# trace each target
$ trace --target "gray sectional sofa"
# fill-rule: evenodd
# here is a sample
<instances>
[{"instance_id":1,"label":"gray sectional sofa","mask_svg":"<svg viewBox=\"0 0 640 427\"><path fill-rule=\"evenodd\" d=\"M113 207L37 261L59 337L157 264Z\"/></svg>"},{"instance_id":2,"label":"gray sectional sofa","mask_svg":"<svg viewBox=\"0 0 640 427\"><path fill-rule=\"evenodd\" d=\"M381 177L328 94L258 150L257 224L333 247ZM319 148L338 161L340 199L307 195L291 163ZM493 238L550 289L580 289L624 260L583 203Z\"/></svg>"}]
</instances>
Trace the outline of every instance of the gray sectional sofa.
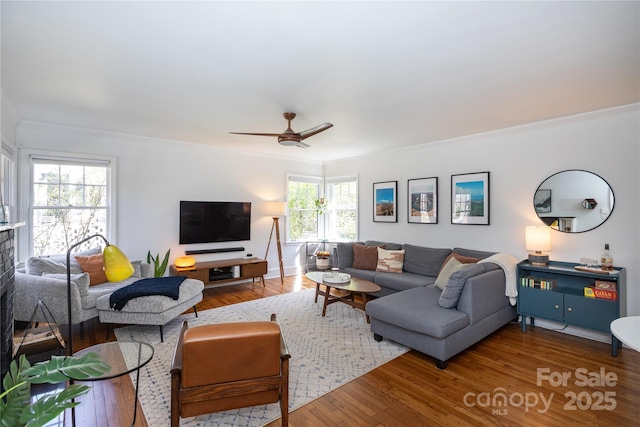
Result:
<instances>
[{"instance_id":1,"label":"gray sectional sofa","mask_svg":"<svg viewBox=\"0 0 640 427\"><path fill-rule=\"evenodd\" d=\"M449 359L517 318L516 310L506 295L515 284L515 258L507 254L498 254L461 248L432 248L413 245L373 241L365 241L364 247L378 246L391 251L405 251L401 272L389 272L358 268L357 258L352 243L339 243L334 252L334 264L342 272L374 282L381 287L381 291L371 295L379 297L367 303L366 312L371 320L371 329L376 340L389 339L434 357L438 368L445 369Z\"/></svg>"}]
</instances>

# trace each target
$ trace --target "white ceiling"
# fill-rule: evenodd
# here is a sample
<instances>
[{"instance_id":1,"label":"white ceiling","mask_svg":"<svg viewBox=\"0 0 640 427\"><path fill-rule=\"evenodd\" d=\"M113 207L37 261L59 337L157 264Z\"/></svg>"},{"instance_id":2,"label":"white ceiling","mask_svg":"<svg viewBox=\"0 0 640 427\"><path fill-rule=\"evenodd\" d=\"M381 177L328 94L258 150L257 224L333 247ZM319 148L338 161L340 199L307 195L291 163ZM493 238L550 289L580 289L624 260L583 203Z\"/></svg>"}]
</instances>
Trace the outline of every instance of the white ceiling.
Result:
<instances>
[{"instance_id":1,"label":"white ceiling","mask_svg":"<svg viewBox=\"0 0 640 427\"><path fill-rule=\"evenodd\" d=\"M640 2L276 2L152 1L130 2L18 2L1 1L1 75L3 92L22 120L148 136L323 161L468 135L640 101ZM312 148L281 147L274 138L231 135L227 132L279 132L285 129L284 111L297 112L292 128L299 132L326 121L335 127L306 140Z\"/></svg>"}]
</instances>

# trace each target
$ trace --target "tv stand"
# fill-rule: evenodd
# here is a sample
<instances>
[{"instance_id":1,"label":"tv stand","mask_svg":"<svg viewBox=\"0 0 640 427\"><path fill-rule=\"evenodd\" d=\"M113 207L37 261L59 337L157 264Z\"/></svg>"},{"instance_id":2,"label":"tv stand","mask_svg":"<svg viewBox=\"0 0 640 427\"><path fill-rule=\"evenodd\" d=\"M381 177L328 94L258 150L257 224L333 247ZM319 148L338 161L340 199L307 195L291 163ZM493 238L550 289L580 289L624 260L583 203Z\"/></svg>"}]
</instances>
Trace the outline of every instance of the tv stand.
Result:
<instances>
[{"instance_id":1,"label":"tv stand","mask_svg":"<svg viewBox=\"0 0 640 427\"><path fill-rule=\"evenodd\" d=\"M214 285L249 279L255 280L257 277L265 287L264 276L267 272L267 261L256 258L249 259L239 258L234 259L221 260L196 263L193 267L180 268L173 265L170 266L170 276L184 276L202 281L206 285ZM234 267L239 267L239 274L234 276Z\"/></svg>"}]
</instances>

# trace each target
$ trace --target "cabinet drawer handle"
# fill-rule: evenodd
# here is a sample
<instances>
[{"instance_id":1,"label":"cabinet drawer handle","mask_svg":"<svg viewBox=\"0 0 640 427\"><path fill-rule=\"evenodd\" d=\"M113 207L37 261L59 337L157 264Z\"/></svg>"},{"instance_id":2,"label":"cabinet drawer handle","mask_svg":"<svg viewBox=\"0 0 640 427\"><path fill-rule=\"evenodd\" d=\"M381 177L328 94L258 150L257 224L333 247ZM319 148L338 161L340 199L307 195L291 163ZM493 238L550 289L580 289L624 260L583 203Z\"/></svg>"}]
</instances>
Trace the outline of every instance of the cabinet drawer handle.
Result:
<instances>
[{"instance_id":1,"label":"cabinet drawer handle","mask_svg":"<svg viewBox=\"0 0 640 427\"><path fill-rule=\"evenodd\" d=\"M555 305L555 309L559 309L559 305Z\"/></svg>"},{"instance_id":2,"label":"cabinet drawer handle","mask_svg":"<svg viewBox=\"0 0 640 427\"><path fill-rule=\"evenodd\" d=\"M567 309L570 313L572 310L572 308L570 307Z\"/></svg>"}]
</instances>

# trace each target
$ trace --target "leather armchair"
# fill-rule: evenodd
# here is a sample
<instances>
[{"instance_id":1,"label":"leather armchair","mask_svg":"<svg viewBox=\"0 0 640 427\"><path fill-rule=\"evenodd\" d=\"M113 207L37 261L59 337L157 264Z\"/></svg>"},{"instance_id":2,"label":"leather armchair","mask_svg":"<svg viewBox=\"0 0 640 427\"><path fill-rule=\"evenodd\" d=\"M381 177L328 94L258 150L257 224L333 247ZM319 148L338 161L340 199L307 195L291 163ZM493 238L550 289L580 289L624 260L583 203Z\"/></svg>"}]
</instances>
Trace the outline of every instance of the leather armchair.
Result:
<instances>
[{"instance_id":1,"label":"leather armchair","mask_svg":"<svg viewBox=\"0 0 640 427\"><path fill-rule=\"evenodd\" d=\"M185 320L176 345L171 368L171 427L177 427L181 418L251 406L280 402L282 425L288 426L288 398L289 364L290 355L275 316L273 313L270 321L203 325L190 328Z\"/></svg>"}]
</instances>

